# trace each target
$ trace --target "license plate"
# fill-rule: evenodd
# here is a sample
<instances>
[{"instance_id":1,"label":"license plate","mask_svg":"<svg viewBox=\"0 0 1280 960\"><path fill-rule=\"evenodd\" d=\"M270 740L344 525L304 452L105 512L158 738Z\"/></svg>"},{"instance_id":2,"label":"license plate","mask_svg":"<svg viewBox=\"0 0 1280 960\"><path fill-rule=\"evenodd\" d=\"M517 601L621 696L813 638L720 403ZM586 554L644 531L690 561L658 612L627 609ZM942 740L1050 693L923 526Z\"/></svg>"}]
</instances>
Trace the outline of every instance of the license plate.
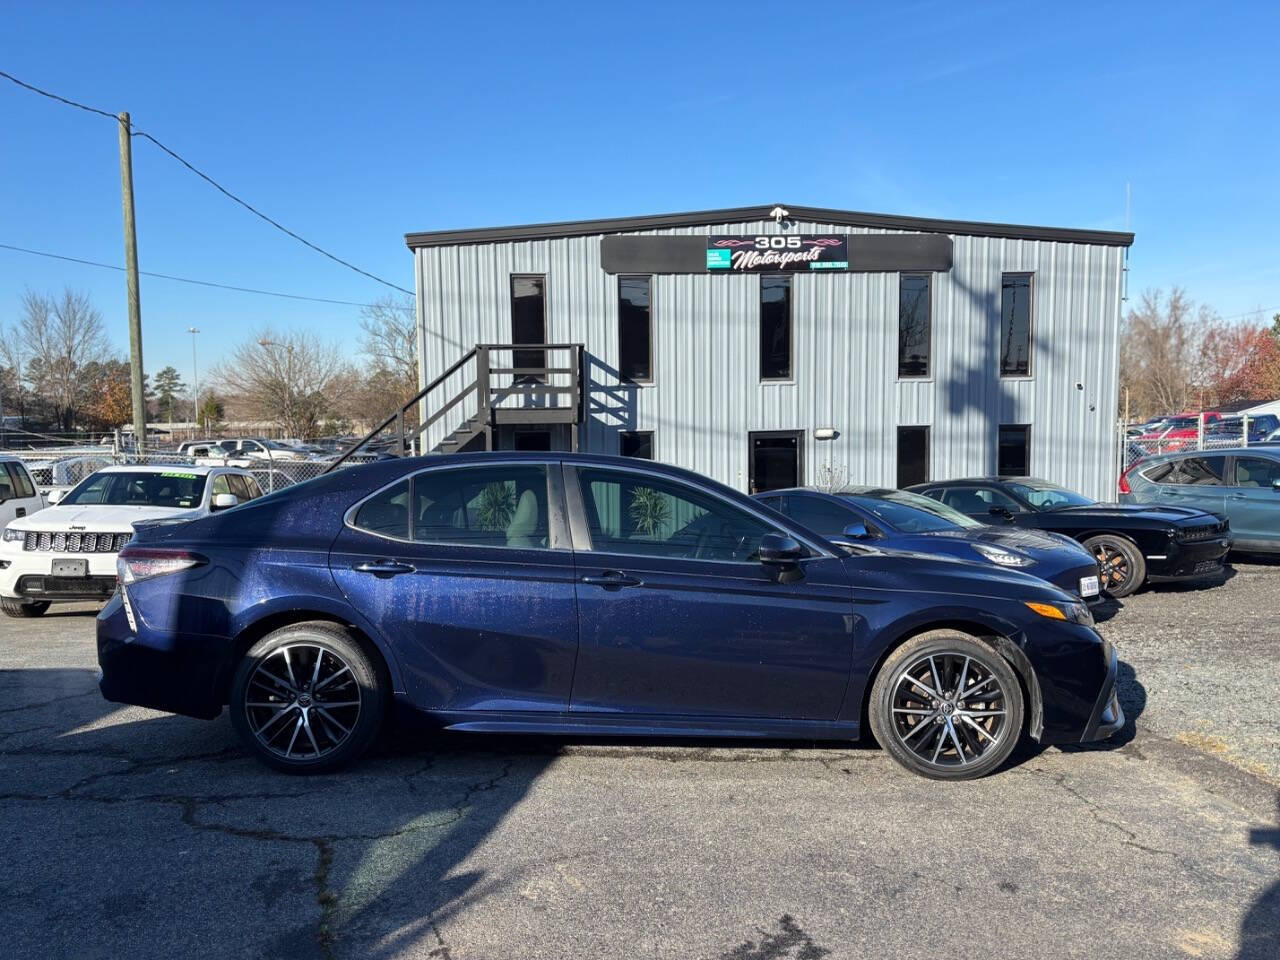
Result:
<instances>
[{"instance_id":1,"label":"license plate","mask_svg":"<svg viewBox=\"0 0 1280 960\"><path fill-rule=\"evenodd\" d=\"M51 575L67 577L86 577L88 573L88 559L52 559Z\"/></svg>"},{"instance_id":2,"label":"license plate","mask_svg":"<svg viewBox=\"0 0 1280 960\"><path fill-rule=\"evenodd\" d=\"M1081 578L1079 582L1081 596L1086 598L1098 595L1100 591L1099 578L1095 576Z\"/></svg>"}]
</instances>

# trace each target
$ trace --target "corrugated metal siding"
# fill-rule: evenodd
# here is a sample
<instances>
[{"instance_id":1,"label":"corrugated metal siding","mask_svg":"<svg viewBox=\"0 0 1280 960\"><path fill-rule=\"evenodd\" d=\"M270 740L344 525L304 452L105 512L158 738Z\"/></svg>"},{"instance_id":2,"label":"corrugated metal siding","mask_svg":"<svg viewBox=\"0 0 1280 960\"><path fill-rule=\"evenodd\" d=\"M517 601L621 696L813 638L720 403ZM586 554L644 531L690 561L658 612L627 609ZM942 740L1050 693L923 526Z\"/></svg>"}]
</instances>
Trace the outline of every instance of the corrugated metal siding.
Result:
<instances>
[{"instance_id":1,"label":"corrugated metal siding","mask_svg":"<svg viewBox=\"0 0 1280 960\"><path fill-rule=\"evenodd\" d=\"M416 249L424 383L478 342L510 342L509 275L539 272L547 277L547 334L549 342L582 342L588 352L593 401L582 448L616 454L619 430L654 430L657 458L694 469L743 490L748 486L748 432L758 430L805 430L805 480L812 483L827 463L854 483L895 484L897 425L930 425L931 479L994 472L997 429L1000 423L1032 423L1031 468L1035 474L1101 498L1114 495L1117 331L1120 311L1123 248L957 235L951 273L934 275L932 377L926 381L896 380L898 278L896 273L796 274L793 283L793 383L758 382L758 277L753 275L656 275L652 285L654 385L620 384L617 368L617 278L600 269L599 236ZM1029 379L1000 379L998 372L1001 273L1034 272L1033 362ZM783 233L772 221L663 231L689 235ZM884 233L799 222L789 232ZM816 442L811 431L822 426L841 431L836 441ZM433 444L464 414L433 432Z\"/></svg>"}]
</instances>

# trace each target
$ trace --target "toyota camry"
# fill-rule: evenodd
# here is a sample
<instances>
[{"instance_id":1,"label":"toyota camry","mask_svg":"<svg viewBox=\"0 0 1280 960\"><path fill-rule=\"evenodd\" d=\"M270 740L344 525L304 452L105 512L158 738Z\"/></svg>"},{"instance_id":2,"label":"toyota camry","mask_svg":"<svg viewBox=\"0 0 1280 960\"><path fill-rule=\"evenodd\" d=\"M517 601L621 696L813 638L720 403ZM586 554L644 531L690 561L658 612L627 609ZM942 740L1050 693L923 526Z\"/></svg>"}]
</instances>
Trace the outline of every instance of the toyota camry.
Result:
<instances>
[{"instance_id":1,"label":"toyota camry","mask_svg":"<svg viewBox=\"0 0 1280 960\"><path fill-rule=\"evenodd\" d=\"M1043 743L1074 743L1108 737L1124 723L1115 692L1117 656L1078 597L1016 569L857 544L839 545L727 487L682 469L637 460L566 453L516 453L398 459L346 469L189 523L142 527L118 557L119 589L97 619L101 690L108 700L212 719L224 709L248 750L276 769L295 772L331 771L366 750L393 706L409 709L450 730L651 737L672 735L853 740L870 733L904 768L940 780L978 777L1002 765L1024 733Z\"/></svg>"}]
</instances>

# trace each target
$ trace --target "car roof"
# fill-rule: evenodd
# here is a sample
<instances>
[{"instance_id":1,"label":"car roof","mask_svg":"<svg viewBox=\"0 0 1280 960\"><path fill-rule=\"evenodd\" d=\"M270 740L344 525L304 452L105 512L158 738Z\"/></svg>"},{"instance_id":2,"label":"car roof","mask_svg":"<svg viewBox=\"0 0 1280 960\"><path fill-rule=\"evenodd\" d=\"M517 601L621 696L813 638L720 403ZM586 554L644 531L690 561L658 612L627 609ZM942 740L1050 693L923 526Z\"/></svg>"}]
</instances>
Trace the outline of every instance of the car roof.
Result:
<instances>
[{"instance_id":1,"label":"car roof","mask_svg":"<svg viewBox=\"0 0 1280 960\"><path fill-rule=\"evenodd\" d=\"M1273 458L1280 456L1280 450L1263 441L1258 444L1252 444L1247 447L1242 446L1225 448L1216 448L1208 450L1176 451L1156 454L1142 458L1141 462L1148 462L1157 460L1180 459L1200 456L1229 455L1261 455Z\"/></svg>"},{"instance_id":2,"label":"car roof","mask_svg":"<svg viewBox=\"0 0 1280 960\"><path fill-rule=\"evenodd\" d=\"M139 473L180 472L203 476L215 473L238 473L243 474L249 472L240 468L204 465L191 465L183 463L157 463L148 465L126 465L105 467L97 472L108 473Z\"/></svg>"},{"instance_id":3,"label":"car roof","mask_svg":"<svg viewBox=\"0 0 1280 960\"><path fill-rule=\"evenodd\" d=\"M904 489L912 490L922 487L949 486L978 483L1003 483L1008 482L1041 483L1047 484L1051 482L1041 478L1023 475L989 475L985 476L952 479L943 481L928 481L910 486Z\"/></svg>"}]
</instances>

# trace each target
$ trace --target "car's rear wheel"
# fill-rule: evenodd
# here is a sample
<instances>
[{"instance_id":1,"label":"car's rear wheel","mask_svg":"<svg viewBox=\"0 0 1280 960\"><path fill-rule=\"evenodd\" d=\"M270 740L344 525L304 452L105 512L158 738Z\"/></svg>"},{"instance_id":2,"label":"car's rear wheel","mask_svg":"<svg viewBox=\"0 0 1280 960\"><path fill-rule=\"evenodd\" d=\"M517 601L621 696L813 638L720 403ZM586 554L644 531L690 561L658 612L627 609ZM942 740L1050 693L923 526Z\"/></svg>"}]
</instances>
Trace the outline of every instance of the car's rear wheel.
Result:
<instances>
[{"instance_id":1,"label":"car's rear wheel","mask_svg":"<svg viewBox=\"0 0 1280 960\"><path fill-rule=\"evenodd\" d=\"M1022 733L1024 702L1018 679L1009 663L989 645L955 630L931 631L908 640L889 656L874 679L869 706L869 718L875 738L896 761L911 772L934 779L959 780L978 778L998 768L1015 748Z\"/></svg>"},{"instance_id":2,"label":"car's rear wheel","mask_svg":"<svg viewBox=\"0 0 1280 960\"><path fill-rule=\"evenodd\" d=\"M242 659L231 685L230 708L233 725L248 749L267 765L289 773L318 773L337 769L362 755L377 734L387 705L388 685L371 654L345 630L336 624L313 622L284 627L259 640Z\"/></svg>"},{"instance_id":3,"label":"car's rear wheel","mask_svg":"<svg viewBox=\"0 0 1280 960\"><path fill-rule=\"evenodd\" d=\"M8 598L0 598L0 610L7 616L17 618L31 618L43 615L48 609L51 604L47 601L26 601Z\"/></svg>"},{"instance_id":4,"label":"car's rear wheel","mask_svg":"<svg viewBox=\"0 0 1280 960\"><path fill-rule=\"evenodd\" d=\"M1135 592L1146 579L1145 559L1135 543L1122 536L1107 534L1093 537L1085 541L1084 545L1095 557L1099 565L1101 589L1109 593L1116 598L1123 598Z\"/></svg>"}]
</instances>

